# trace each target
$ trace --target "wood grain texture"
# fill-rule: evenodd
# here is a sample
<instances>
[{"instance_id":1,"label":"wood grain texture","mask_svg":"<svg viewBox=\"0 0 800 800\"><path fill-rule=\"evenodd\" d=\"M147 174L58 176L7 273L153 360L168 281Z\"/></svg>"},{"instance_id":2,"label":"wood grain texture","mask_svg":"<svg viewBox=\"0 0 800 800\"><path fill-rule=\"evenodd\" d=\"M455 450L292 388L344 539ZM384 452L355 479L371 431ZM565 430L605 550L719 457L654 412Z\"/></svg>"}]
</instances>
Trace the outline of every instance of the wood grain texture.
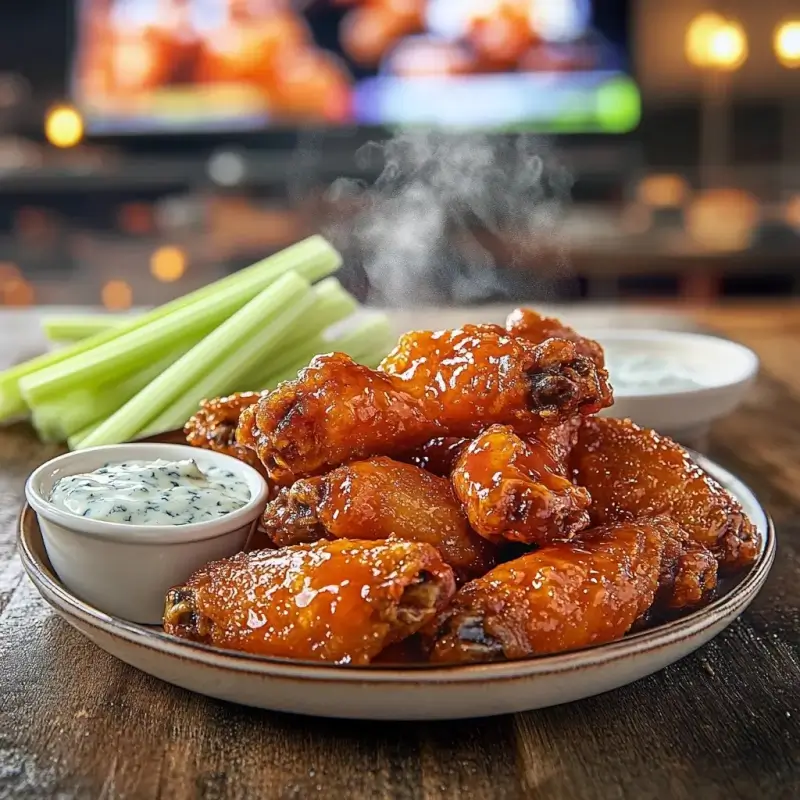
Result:
<instances>
[{"instance_id":1,"label":"wood grain texture","mask_svg":"<svg viewBox=\"0 0 800 800\"><path fill-rule=\"evenodd\" d=\"M188 693L140 673L100 651L49 610L23 573L12 542L25 479L32 468L58 451L40 444L24 424L0 430L0 798L333 798L535 798L569 800L692 798L790 798L800 796L800 384L796 367L800 345L800 306L778 314L742 309L698 314L698 320L755 348L765 364L761 379L743 408L715 428L710 453L751 485L777 520L779 553L768 583L744 617L693 656L629 687L573 704L510 717L448 723L386 724L309 719L243 708Z\"/></svg>"}]
</instances>

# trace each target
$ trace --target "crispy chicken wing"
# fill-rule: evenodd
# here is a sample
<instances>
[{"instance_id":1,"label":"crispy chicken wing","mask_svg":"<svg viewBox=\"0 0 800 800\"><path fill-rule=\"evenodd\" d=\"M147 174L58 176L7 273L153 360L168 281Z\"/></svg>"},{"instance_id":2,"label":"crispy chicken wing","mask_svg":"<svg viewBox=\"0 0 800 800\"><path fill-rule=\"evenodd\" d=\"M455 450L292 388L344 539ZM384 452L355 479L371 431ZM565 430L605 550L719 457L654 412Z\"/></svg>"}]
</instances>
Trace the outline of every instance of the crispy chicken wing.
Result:
<instances>
[{"instance_id":1,"label":"crispy chicken wing","mask_svg":"<svg viewBox=\"0 0 800 800\"><path fill-rule=\"evenodd\" d=\"M550 545L494 568L486 575L463 586L448 607L425 630L432 643L431 660L442 664L519 659L537 655L567 651L620 639L650 607L657 591L665 541L659 520L638 520L632 522L586 531L578 541Z\"/></svg>"},{"instance_id":2,"label":"crispy chicken wing","mask_svg":"<svg viewBox=\"0 0 800 800\"><path fill-rule=\"evenodd\" d=\"M514 339L496 325L467 325L459 329L442 331L416 331L403 335L395 349L381 362L380 370L397 377L408 393L424 399L433 416L441 420L452 433L474 432L476 419L481 427L494 422L507 423L517 419L524 421L535 417L565 419L576 413L590 414L610 405L612 399L607 373L577 351L574 344L562 339L552 339L539 343Z\"/></svg>"},{"instance_id":3,"label":"crispy chicken wing","mask_svg":"<svg viewBox=\"0 0 800 800\"><path fill-rule=\"evenodd\" d=\"M592 498L590 513L592 524L606 524L644 515L666 514L676 522L691 542L705 547L715 555L723 569L737 569L752 564L758 552L758 532L737 501L721 486L695 463L684 449L668 438L627 421L593 417L582 424L578 443L572 454L571 463L575 482L588 490Z\"/></svg>"},{"instance_id":4,"label":"crispy chicken wing","mask_svg":"<svg viewBox=\"0 0 800 800\"><path fill-rule=\"evenodd\" d=\"M265 469L254 450L236 443L236 431L240 415L243 410L255 404L262 395L258 392L246 392L202 402L199 411L189 419L184 428L187 442L193 446L227 454L247 463L263 473Z\"/></svg>"},{"instance_id":5,"label":"crispy chicken wing","mask_svg":"<svg viewBox=\"0 0 800 800\"><path fill-rule=\"evenodd\" d=\"M512 312L506 320L506 329L510 335L538 343L550 338L565 339L574 343L579 354L591 358L598 367L605 367L605 360L603 348L598 342L580 335L573 329L557 319L545 317L531 309L525 308L519 308Z\"/></svg>"},{"instance_id":6,"label":"crispy chicken wing","mask_svg":"<svg viewBox=\"0 0 800 800\"><path fill-rule=\"evenodd\" d=\"M264 527L272 541L278 546L323 538L346 538L366 540L380 540L392 537L432 544L460 578L467 579L486 573L494 565L494 548L471 530L447 480L426 472L419 468L384 457L377 457L340 467L322 476L297 481L290 489L284 489L267 507L263 520Z\"/></svg>"},{"instance_id":7,"label":"crispy chicken wing","mask_svg":"<svg viewBox=\"0 0 800 800\"><path fill-rule=\"evenodd\" d=\"M487 429L467 446L459 456L451 475L453 486L474 530L492 542L507 540L541 545L557 539L568 539L589 524L588 508L591 498L586 490L574 485L566 476L566 465L557 460L544 444L534 438L524 441L508 426L495 425Z\"/></svg>"},{"instance_id":8,"label":"crispy chicken wing","mask_svg":"<svg viewBox=\"0 0 800 800\"><path fill-rule=\"evenodd\" d=\"M290 547L279 550L244 553L210 564L194 574L185 585L169 590L163 626L168 633L212 645L259 655L359 665L368 664L388 645L412 635L441 609L455 592L454 574L431 545L401 541L375 542L336 540Z\"/></svg>"},{"instance_id":9,"label":"crispy chicken wing","mask_svg":"<svg viewBox=\"0 0 800 800\"><path fill-rule=\"evenodd\" d=\"M405 392L392 377L355 363L349 356L339 353L316 356L295 380L286 382L241 414L236 441L257 452L273 481L280 485L291 485L297 477L311 476L352 460L410 449L440 433L440 424L427 416L423 403Z\"/></svg>"},{"instance_id":10,"label":"crispy chicken wing","mask_svg":"<svg viewBox=\"0 0 800 800\"><path fill-rule=\"evenodd\" d=\"M587 358L577 355L573 343L554 339L535 345L515 340L475 325L462 330L409 335L379 371L369 370L340 353L317 356L296 380L285 383L242 413L237 433L238 444L255 449L274 481L287 486L296 478L319 474L342 463L374 455L399 455L437 436L471 436L490 423L527 422L538 416L555 424L578 413L590 414L612 402L606 373ZM406 359L413 349L414 359Z\"/></svg>"}]
</instances>

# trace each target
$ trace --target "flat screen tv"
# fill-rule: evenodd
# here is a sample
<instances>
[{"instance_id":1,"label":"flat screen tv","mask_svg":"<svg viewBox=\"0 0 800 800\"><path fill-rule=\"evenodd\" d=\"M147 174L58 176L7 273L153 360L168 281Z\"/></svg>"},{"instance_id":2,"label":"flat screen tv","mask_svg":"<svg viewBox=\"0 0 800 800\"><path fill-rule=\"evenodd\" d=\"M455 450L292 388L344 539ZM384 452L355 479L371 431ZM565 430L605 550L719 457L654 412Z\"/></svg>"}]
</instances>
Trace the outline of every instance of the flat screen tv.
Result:
<instances>
[{"instance_id":1,"label":"flat screen tv","mask_svg":"<svg viewBox=\"0 0 800 800\"><path fill-rule=\"evenodd\" d=\"M639 119L639 92L629 69L630 57L627 5L623 0L77 0L77 36L71 78L73 100L84 113L89 131L98 134L209 132L296 128L300 126L434 126L502 131L532 131L556 133L625 133L636 127Z\"/></svg>"}]
</instances>

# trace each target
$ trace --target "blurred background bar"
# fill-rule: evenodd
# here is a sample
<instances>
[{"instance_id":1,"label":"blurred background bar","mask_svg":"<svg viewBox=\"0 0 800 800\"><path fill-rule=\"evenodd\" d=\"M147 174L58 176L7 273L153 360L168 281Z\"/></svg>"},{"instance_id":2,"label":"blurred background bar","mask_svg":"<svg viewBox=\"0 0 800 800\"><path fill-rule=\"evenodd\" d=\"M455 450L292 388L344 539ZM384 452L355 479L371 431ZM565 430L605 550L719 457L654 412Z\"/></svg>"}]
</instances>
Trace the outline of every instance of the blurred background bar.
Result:
<instances>
[{"instance_id":1,"label":"blurred background bar","mask_svg":"<svg viewBox=\"0 0 800 800\"><path fill-rule=\"evenodd\" d=\"M391 305L566 301L706 303L729 298L779 299L800 293L800 7L793 0L242 0L29 0L3 3L0 13L0 305L98 305L115 311L167 301L316 231L327 233L348 256L343 281L364 300Z\"/></svg>"}]
</instances>

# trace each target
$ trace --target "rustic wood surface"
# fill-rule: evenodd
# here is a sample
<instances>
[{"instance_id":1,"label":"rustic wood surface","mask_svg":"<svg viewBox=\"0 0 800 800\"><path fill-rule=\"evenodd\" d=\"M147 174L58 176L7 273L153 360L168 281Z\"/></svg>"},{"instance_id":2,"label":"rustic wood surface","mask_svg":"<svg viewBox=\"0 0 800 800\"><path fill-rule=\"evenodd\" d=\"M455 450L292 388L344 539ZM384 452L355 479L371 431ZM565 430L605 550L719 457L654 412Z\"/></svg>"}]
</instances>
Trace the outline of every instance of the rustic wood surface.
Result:
<instances>
[{"instance_id":1,"label":"rustic wood surface","mask_svg":"<svg viewBox=\"0 0 800 800\"><path fill-rule=\"evenodd\" d=\"M50 610L24 575L13 542L25 477L36 465L57 453L57 447L40 445L25 424L0 430L0 797L27 798L456 798L554 798L572 800L610 798L790 798L800 796L800 372L800 306L697 311L693 318L753 347L763 360L763 372L745 407L715 427L710 453L750 484L776 519L779 541L778 558L768 583L747 613L701 651L649 678L606 695L560 707L509 717L431 724L360 723L302 718L243 708L188 693L136 671L94 647ZM0 345L11 340L0 316Z\"/></svg>"}]
</instances>

